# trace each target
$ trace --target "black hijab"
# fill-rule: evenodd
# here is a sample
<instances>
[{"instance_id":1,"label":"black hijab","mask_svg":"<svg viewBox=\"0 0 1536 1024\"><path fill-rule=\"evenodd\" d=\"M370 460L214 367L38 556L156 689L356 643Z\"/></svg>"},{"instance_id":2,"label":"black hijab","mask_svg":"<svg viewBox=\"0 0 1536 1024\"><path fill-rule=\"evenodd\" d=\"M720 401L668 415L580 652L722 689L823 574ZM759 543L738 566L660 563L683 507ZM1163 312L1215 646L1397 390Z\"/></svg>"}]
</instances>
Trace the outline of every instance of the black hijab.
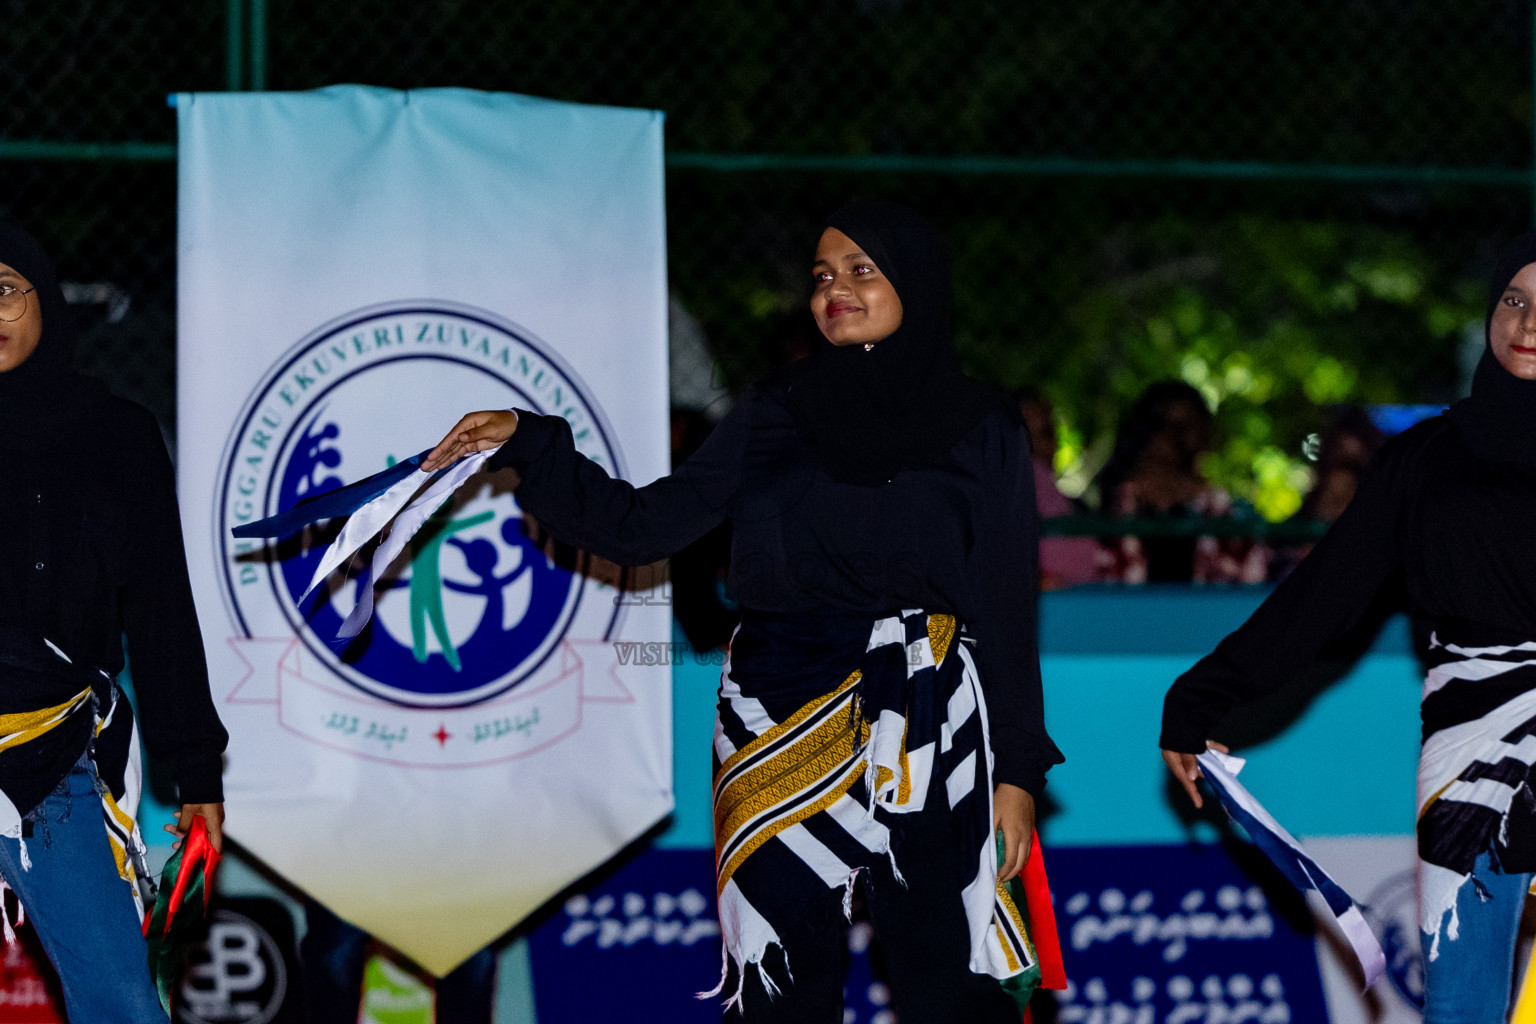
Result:
<instances>
[{"instance_id":1,"label":"black hijab","mask_svg":"<svg viewBox=\"0 0 1536 1024\"><path fill-rule=\"evenodd\" d=\"M1485 326L1485 349L1475 370L1471 395L1451 406L1450 415L1468 444L1478 456L1491 461L1513 463L1536 469L1536 382L1522 379L1504 369L1493 353L1491 341L1492 318L1505 289L1522 268L1536 261L1536 231L1527 231L1514 240L1504 252L1491 278Z\"/></svg>"},{"instance_id":2,"label":"black hijab","mask_svg":"<svg viewBox=\"0 0 1536 1024\"><path fill-rule=\"evenodd\" d=\"M26 298L40 304L43 320L42 336L33 354L21 366L0 374L0 449L37 450L77 441L83 433L84 421L107 395L106 387L94 379L73 372L72 363L78 330L60 288L52 262L35 238L17 224L0 221L0 261L24 276L36 290Z\"/></svg>"},{"instance_id":3,"label":"black hijab","mask_svg":"<svg viewBox=\"0 0 1536 1024\"><path fill-rule=\"evenodd\" d=\"M887 482L899 470L935 464L1002 399L963 374L950 331L949 312L950 285L948 259L943 242L934 227L914 211L893 203L849 203L828 218L824 228L836 228L856 243L892 283L902 304L903 318L898 330L866 351L862 345L836 346L820 337L813 356L789 375L788 403L798 431L820 465L834 480L873 487Z\"/></svg>"}]
</instances>

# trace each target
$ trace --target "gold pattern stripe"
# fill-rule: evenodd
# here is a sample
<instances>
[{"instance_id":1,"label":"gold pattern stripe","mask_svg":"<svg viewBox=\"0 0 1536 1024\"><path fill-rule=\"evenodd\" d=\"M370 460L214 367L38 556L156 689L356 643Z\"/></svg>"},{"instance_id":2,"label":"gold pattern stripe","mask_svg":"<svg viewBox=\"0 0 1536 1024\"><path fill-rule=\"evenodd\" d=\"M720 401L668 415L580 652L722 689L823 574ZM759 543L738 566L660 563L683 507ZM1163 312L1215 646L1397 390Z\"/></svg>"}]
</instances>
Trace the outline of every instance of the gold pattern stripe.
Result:
<instances>
[{"instance_id":1,"label":"gold pattern stripe","mask_svg":"<svg viewBox=\"0 0 1536 1024\"><path fill-rule=\"evenodd\" d=\"M847 774L826 794L816 801L789 814L766 824L739 848L726 865L719 871L717 881L717 899L735 871L748 856L780 832L825 810L844 796L866 769L867 761L860 761L850 768Z\"/></svg>"},{"instance_id":2,"label":"gold pattern stripe","mask_svg":"<svg viewBox=\"0 0 1536 1024\"><path fill-rule=\"evenodd\" d=\"M848 693L831 703L823 702L814 715L800 722L793 733L781 737L778 743L758 751L752 756L739 762L728 772L723 769L714 776L712 799L717 806L729 791L737 789L744 777L761 772L764 766L783 763L786 758L794 760L796 750L804 750L807 744L829 727L838 728L838 722L845 737L851 735L849 721L858 713L852 708L853 695ZM861 735L868 734L867 726L861 729Z\"/></svg>"},{"instance_id":3,"label":"gold pattern stripe","mask_svg":"<svg viewBox=\"0 0 1536 1024\"><path fill-rule=\"evenodd\" d=\"M1022 969L1021 965L1000 925L995 922L994 926L1002 949L1007 960L1009 971L1014 974Z\"/></svg>"},{"instance_id":4,"label":"gold pattern stripe","mask_svg":"<svg viewBox=\"0 0 1536 1024\"><path fill-rule=\"evenodd\" d=\"M724 851L744 824L776 806L791 800L837 770L864 743L861 735L857 746L847 717L839 713L831 715L780 753L737 774L716 797L714 820L717 850Z\"/></svg>"},{"instance_id":5,"label":"gold pattern stripe","mask_svg":"<svg viewBox=\"0 0 1536 1024\"><path fill-rule=\"evenodd\" d=\"M997 885L998 902L1012 922L1018 935L1027 936L1027 927L1024 921L1019 908L1008 891L1006 883L999 881Z\"/></svg>"},{"instance_id":6,"label":"gold pattern stripe","mask_svg":"<svg viewBox=\"0 0 1536 1024\"><path fill-rule=\"evenodd\" d=\"M5 715L0 715L0 735L27 731L36 728L53 716L67 713L89 696L90 691L88 687L67 701L53 707L30 712L23 712Z\"/></svg>"},{"instance_id":7,"label":"gold pattern stripe","mask_svg":"<svg viewBox=\"0 0 1536 1024\"><path fill-rule=\"evenodd\" d=\"M90 690L86 689L69 701L51 708L0 716L0 752L34 740L50 731L65 719L89 697Z\"/></svg>"},{"instance_id":8,"label":"gold pattern stripe","mask_svg":"<svg viewBox=\"0 0 1536 1024\"><path fill-rule=\"evenodd\" d=\"M808 702L783 722L770 728L726 759L716 774L717 779L757 752L768 746L813 715L826 704L833 701L854 686L861 677L861 671L855 670L831 693Z\"/></svg>"},{"instance_id":9,"label":"gold pattern stripe","mask_svg":"<svg viewBox=\"0 0 1536 1024\"><path fill-rule=\"evenodd\" d=\"M929 616L927 624L929 640L935 665L941 665L948 652L956 632L956 620L954 616L946 614L935 614Z\"/></svg>"}]
</instances>

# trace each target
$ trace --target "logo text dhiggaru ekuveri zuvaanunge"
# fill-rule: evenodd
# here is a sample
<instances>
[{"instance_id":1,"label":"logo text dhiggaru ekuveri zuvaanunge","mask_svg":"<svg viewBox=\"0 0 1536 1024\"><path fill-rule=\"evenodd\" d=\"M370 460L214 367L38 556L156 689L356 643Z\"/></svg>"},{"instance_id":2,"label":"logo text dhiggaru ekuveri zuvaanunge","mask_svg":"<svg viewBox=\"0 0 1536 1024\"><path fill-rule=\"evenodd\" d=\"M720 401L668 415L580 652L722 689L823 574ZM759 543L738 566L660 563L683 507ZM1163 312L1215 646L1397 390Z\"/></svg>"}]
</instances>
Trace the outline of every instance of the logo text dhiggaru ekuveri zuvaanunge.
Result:
<instances>
[{"instance_id":1,"label":"logo text dhiggaru ekuveri zuvaanunge","mask_svg":"<svg viewBox=\"0 0 1536 1024\"><path fill-rule=\"evenodd\" d=\"M587 672L570 639L603 643L623 610L611 599L582 601L585 589L602 586L552 561L528 532L505 474L474 476L439 506L391 564L373 580L361 561L304 597L320 558L342 524L322 523L275 543L231 540L228 528L281 510L384 468L434 442L466 409L519 407L568 420L579 451L602 467L623 472L611 435L580 379L528 331L486 312L447 304L403 303L363 310L323 326L283 356L255 390L232 435L221 485L220 541L226 600L247 637L253 680L234 700L256 700L269 690L285 725L317 741L370 757L414 763L478 763L538 749L578 726ZM352 641L337 640L340 625L365 587L374 588L374 621ZM361 695L396 705L387 715Z\"/></svg>"}]
</instances>

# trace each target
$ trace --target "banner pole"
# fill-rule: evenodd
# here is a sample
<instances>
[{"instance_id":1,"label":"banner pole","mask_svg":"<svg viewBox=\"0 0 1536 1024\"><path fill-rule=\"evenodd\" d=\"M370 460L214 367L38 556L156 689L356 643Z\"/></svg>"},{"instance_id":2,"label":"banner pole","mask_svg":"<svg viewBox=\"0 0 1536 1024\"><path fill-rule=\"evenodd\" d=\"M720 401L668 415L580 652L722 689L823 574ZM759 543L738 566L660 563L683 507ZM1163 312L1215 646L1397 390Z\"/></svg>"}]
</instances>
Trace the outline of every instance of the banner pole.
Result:
<instances>
[{"instance_id":1,"label":"banner pole","mask_svg":"<svg viewBox=\"0 0 1536 1024\"><path fill-rule=\"evenodd\" d=\"M244 49L243 0L227 0L226 51L226 90L231 91L240 91L243 84L243 53Z\"/></svg>"},{"instance_id":2,"label":"banner pole","mask_svg":"<svg viewBox=\"0 0 1536 1024\"><path fill-rule=\"evenodd\" d=\"M251 91L265 91L267 74L267 0L250 0L250 66L249 83Z\"/></svg>"}]
</instances>

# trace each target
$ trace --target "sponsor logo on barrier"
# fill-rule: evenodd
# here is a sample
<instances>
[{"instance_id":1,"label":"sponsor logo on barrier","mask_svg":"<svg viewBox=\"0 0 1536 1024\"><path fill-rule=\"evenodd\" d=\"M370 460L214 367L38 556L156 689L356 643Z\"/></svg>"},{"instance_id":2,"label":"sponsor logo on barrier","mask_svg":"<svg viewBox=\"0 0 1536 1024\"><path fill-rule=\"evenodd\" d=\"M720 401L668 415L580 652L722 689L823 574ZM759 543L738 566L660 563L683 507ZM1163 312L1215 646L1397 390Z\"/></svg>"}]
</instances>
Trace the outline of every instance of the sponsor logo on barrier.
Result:
<instances>
[{"instance_id":1,"label":"sponsor logo on barrier","mask_svg":"<svg viewBox=\"0 0 1536 1024\"><path fill-rule=\"evenodd\" d=\"M230 701L274 704L281 725L317 743L376 760L431 766L479 764L519 757L548 746L579 728L582 702L628 700L616 676L614 651L600 640L612 636L621 605L587 593L601 586L556 564L526 532L508 480L498 473L473 478L441 506L378 580L371 579L364 558L302 597L339 524L321 524L275 543L233 540L228 530L386 468L435 440L466 409L520 406L568 420L579 451L607 470L621 472L620 458L599 410L573 372L528 331L483 310L437 302L375 306L326 324L288 351L254 390L227 445L216 510L224 593L242 635L230 639L249 671ZM377 599L373 620L355 640L337 640L338 630L365 587L374 587Z\"/></svg>"},{"instance_id":2,"label":"sponsor logo on barrier","mask_svg":"<svg viewBox=\"0 0 1536 1024\"><path fill-rule=\"evenodd\" d=\"M204 940L193 945L177 992L176 1017L178 1024L269 1024L279 1019L288 990L288 972L283 953L269 931L252 918L225 908L214 911Z\"/></svg>"}]
</instances>

